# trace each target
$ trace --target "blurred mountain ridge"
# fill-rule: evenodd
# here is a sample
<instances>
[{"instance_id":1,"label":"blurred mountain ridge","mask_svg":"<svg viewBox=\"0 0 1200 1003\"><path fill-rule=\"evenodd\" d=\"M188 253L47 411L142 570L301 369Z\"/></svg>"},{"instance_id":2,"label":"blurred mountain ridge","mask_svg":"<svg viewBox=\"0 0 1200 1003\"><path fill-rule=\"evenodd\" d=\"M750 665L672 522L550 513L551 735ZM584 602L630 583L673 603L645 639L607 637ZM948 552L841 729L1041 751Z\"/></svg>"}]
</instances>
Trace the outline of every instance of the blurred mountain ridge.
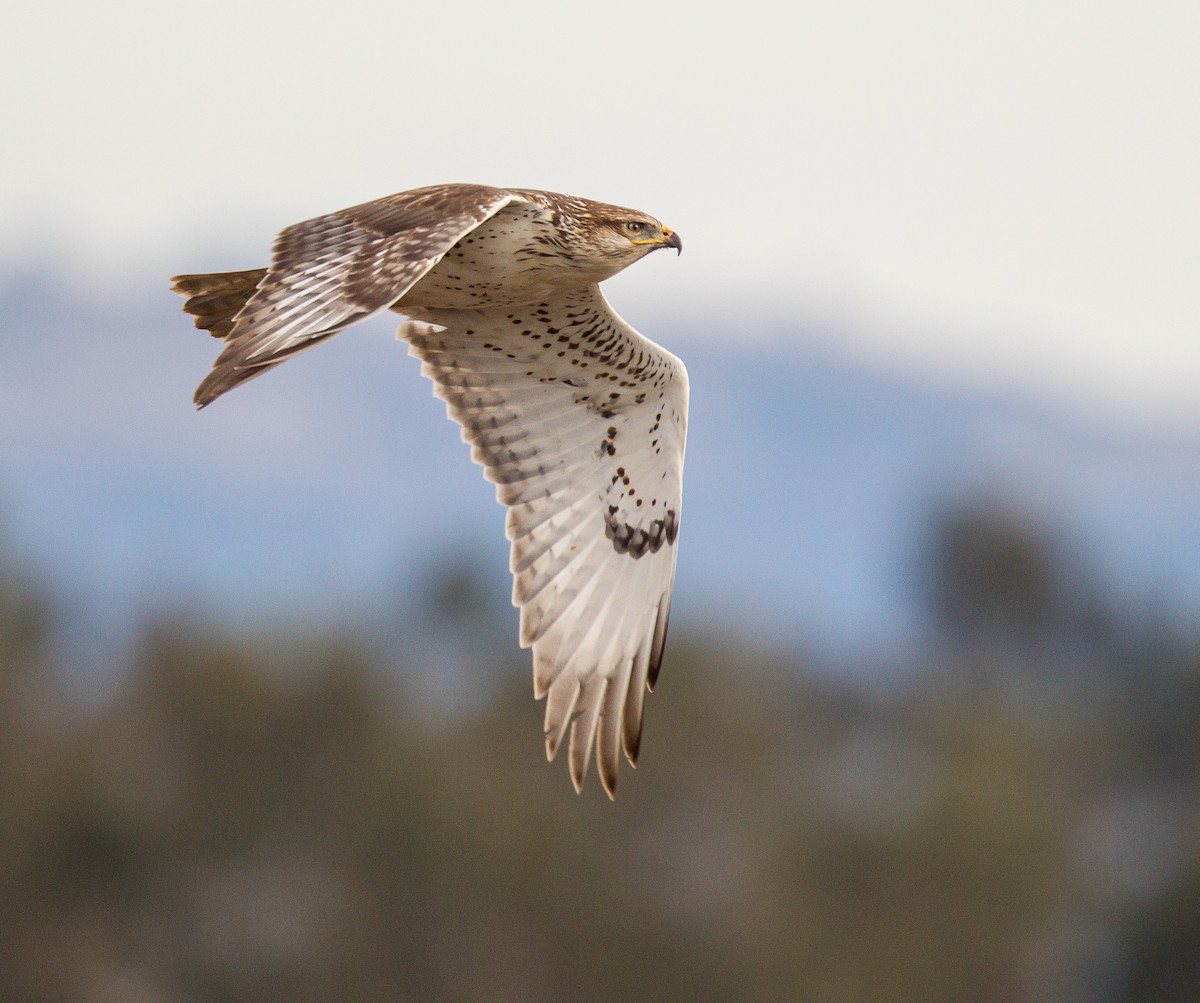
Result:
<instances>
[{"instance_id":1,"label":"blurred mountain ridge","mask_svg":"<svg viewBox=\"0 0 1200 1003\"><path fill-rule=\"evenodd\" d=\"M393 340L393 318L375 319L196 414L189 399L218 346L190 325L162 275L130 283L142 293L127 301L91 296L70 278L41 266L0 280L0 507L18 549L46 567L68 602L93 610L109 625L120 613L148 613L175 602L202 601L233 617L320 616L323 608L351 606L384 585L402 585L448 541L464 541L479 552L495 593L507 592L502 514L416 365ZM920 603L916 557L944 513L979 505L1006 508L1039 525L1097 569L1097 577L1123 605L1139 604L1166 617L1193 621L1200 606L1200 430L1149 431L1017 393L950 386L909 374L888 374L840 354L827 336L798 324L787 336L747 339L697 326L642 324L638 304L617 304L623 313L686 359L692 379L692 405L676 616L703 620L713 609L732 608L773 636L851 661L874 649L916 649L929 625Z\"/></svg>"}]
</instances>

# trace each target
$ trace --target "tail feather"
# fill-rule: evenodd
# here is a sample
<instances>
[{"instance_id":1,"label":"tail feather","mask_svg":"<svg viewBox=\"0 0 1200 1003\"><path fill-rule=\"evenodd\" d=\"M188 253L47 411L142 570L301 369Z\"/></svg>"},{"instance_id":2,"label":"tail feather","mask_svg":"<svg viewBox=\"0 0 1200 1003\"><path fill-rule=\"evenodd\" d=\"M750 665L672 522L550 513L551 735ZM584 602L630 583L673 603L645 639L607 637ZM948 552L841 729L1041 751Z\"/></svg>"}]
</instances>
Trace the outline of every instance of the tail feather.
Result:
<instances>
[{"instance_id":1,"label":"tail feather","mask_svg":"<svg viewBox=\"0 0 1200 1003\"><path fill-rule=\"evenodd\" d=\"M172 290L185 298L184 311L196 317L194 323L198 329L207 330L215 337L225 339L231 333L235 319L268 271L264 268L235 272L175 276L172 280Z\"/></svg>"},{"instance_id":2,"label":"tail feather","mask_svg":"<svg viewBox=\"0 0 1200 1003\"><path fill-rule=\"evenodd\" d=\"M229 341L237 318L267 274L266 268L245 271L175 276L172 280L172 290L185 298L184 311L194 316L195 328L209 331L214 337ZM201 408L236 385L259 374L280 358L264 359L254 365L244 366L230 341L211 372L200 385L194 397L195 403Z\"/></svg>"}]
</instances>

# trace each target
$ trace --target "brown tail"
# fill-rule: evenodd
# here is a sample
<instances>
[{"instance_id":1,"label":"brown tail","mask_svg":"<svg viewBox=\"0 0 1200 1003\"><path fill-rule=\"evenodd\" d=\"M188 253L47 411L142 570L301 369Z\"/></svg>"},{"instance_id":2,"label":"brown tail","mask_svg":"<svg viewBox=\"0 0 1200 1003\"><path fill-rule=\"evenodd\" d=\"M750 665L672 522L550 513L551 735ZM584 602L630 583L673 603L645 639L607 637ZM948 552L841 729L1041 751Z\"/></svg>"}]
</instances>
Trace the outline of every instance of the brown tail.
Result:
<instances>
[{"instance_id":1,"label":"brown tail","mask_svg":"<svg viewBox=\"0 0 1200 1003\"><path fill-rule=\"evenodd\" d=\"M208 330L214 337L225 339L230 335L236 315L245 305L267 272L265 268L234 272L175 276L172 280L172 290L186 299L183 310L195 317L194 325L199 329Z\"/></svg>"}]
</instances>

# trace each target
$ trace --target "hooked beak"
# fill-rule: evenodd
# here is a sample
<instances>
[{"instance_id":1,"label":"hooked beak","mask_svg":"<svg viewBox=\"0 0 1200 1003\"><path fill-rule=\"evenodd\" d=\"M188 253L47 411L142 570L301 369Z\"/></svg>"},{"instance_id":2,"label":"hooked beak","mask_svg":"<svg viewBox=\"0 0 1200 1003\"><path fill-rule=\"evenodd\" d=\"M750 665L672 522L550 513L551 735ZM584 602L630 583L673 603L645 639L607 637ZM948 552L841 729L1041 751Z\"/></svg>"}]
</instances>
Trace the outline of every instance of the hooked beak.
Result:
<instances>
[{"instance_id":1,"label":"hooked beak","mask_svg":"<svg viewBox=\"0 0 1200 1003\"><path fill-rule=\"evenodd\" d=\"M652 249L667 248L671 248L676 249L678 255L682 250L682 241L678 234L668 227L662 226L662 237L645 240L635 240L631 242L636 245L653 245Z\"/></svg>"}]
</instances>

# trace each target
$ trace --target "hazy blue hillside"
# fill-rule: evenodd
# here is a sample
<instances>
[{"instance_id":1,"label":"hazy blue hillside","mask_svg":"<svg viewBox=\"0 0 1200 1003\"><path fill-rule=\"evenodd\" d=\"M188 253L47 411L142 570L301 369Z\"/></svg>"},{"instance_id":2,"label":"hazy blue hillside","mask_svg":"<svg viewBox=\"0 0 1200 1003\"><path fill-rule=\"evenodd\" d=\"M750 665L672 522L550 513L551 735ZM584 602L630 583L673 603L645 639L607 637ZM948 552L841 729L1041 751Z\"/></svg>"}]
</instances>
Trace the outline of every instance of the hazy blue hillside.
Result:
<instances>
[{"instance_id":1,"label":"hazy blue hillside","mask_svg":"<svg viewBox=\"0 0 1200 1003\"><path fill-rule=\"evenodd\" d=\"M65 601L87 612L94 630L121 632L135 614L196 600L238 620L342 613L388 586L398 595L433 563L446 540L476 547L495 591L508 590L501 511L413 361L392 338L393 320L377 321L293 361L197 415L189 400L217 347L182 315L165 282L153 277L138 300L96 302L46 269L0 283L0 522L24 559L46 570ZM961 506L996 501L1095 564L1097 580L1131 604L1171 616L1191 616L1200 605L1200 431L1172 439L1071 415L1046 402L979 395L870 371L811 350L806 339L781 331L773 349L743 350L703 329L656 330L651 333L686 358L693 381L687 488L676 609L680 621L702 622L711 609L724 608L782 642L806 645L835 658L857 659L876 650L899 656L925 627L919 554L935 516ZM638 324L636 304L618 306Z\"/></svg>"}]
</instances>

